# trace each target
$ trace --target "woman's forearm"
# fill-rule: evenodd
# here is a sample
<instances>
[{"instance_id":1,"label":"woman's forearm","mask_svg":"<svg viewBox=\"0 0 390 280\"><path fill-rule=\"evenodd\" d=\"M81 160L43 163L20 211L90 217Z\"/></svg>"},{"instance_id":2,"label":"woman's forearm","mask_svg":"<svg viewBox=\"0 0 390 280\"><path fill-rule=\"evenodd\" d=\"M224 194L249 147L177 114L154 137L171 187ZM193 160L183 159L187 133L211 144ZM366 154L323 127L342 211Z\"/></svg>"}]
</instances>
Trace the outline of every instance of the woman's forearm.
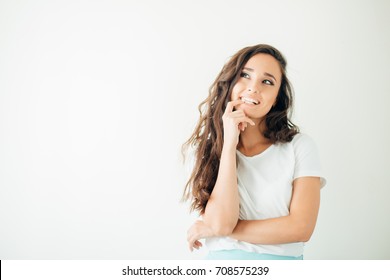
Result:
<instances>
[{"instance_id":1,"label":"woman's forearm","mask_svg":"<svg viewBox=\"0 0 390 280\"><path fill-rule=\"evenodd\" d=\"M207 204L203 218L204 222L211 227L216 235L221 236L230 234L237 224L239 213L239 199L237 183L236 166L236 147L228 147L224 146L222 151L218 175L215 185Z\"/></svg>"},{"instance_id":2,"label":"woman's forearm","mask_svg":"<svg viewBox=\"0 0 390 280\"><path fill-rule=\"evenodd\" d=\"M320 202L320 179L317 177L305 177L294 180L293 185L293 191L289 215L280 217L261 220L240 220L231 235L232 238L243 241L256 244L275 244L297 242L305 242L309 240L314 230L318 214Z\"/></svg>"},{"instance_id":3,"label":"woman's forearm","mask_svg":"<svg viewBox=\"0 0 390 280\"><path fill-rule=\"evenodd\" d=\"M263 220L239 220L235 228L230 236L235 239L255 244L278 244L296 242L304 242L308 241L314 228L311 228L303 222L296 220L290 216L286 216L282 217Z\"/></svg>"}]
</instances>

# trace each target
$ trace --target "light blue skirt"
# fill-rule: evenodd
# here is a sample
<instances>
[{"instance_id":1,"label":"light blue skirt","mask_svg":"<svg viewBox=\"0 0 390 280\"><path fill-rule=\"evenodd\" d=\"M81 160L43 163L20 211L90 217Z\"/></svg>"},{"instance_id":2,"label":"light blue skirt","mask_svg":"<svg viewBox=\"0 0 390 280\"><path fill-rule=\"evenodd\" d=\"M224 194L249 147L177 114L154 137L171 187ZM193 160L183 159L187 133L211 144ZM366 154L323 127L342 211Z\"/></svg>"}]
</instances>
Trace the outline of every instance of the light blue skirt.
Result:
<instances>
[{"instance_id":1,"label":"light blue skirt","mask_svg":"<svg viewBox=\"0 0 390 280\"><path fill-rule=\"evenodd\" d=\"M206 260L303 260L303 255L297 257L289 256L284 256L269 254L262 254L254 252L249 252L242 250L235 249L233 250L226 250L210 251L208 255L206 256Z\"/></svg>"}]
</instances>

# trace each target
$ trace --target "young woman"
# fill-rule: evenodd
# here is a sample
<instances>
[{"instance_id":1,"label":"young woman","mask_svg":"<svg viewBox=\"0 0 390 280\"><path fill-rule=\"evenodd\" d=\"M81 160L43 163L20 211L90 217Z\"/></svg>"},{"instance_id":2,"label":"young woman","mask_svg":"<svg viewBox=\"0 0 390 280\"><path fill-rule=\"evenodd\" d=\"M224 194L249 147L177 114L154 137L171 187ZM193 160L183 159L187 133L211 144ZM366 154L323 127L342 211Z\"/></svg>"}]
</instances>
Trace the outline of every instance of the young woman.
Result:
<instances>
[{"instance_id":1,"label":"young woman","mask_svg":"<svg viewBox=\"0 0 390 280\"><path fill-rule=\"evenodd\" d=\"M289 120L290 110L292 106L292 89L286 75L286 61L280 52L272 46L261 44L242 49L227 62L211 87L209 95L199 106L200 118L193 134L184 146L193 146L195 150L195 163L193 171L185 189L184 198L192 201L192 209L200 212L202 219L196 221L189 229L187 239L191 250L200 248L202 244L199 240L205 238L209 252L208 259L303 259L303 244L310 239L315 226L320 204L320 189L326 182L321 176L318 153L314 142L306 135L299 132L297 127Z\"/></svg>"}]
</instances>

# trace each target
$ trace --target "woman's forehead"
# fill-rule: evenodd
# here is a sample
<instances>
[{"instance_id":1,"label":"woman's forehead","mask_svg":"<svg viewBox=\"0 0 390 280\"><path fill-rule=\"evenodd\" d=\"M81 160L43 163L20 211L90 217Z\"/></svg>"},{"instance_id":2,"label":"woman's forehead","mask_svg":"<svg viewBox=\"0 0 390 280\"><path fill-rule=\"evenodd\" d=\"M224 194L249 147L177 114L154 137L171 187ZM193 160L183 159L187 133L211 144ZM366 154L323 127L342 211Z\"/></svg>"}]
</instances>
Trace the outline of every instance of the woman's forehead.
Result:
<instances>
[{"instance_id":1,"label":"woman's forehead","mask_svg":"<svg viewBox=\"0 0 390 280\"><path fill-rule=\"evenodd\" d=\"M280 64L272 55L261 53L260 53L251 57L247 62L244 67L244 68L248 68L253 69L254 72L258 72L260 73L264 72L268 72L278 76L281 77L282 74Z\"/></svg>"}]
</instances>

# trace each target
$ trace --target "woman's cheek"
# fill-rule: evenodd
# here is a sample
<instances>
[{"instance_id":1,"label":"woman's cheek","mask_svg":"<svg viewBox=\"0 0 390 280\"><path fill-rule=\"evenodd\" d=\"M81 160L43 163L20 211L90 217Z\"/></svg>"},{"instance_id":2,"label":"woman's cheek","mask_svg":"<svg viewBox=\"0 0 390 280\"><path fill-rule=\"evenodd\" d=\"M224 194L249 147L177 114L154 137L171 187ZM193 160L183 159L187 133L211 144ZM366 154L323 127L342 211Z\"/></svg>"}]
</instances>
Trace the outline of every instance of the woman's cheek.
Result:
<instances>
[{"instance_id":1,"label":"woman's cheek","mask_svg":"<svg viewBox=\"0 0 390 280\"><path fill-rule=\"evenodd\" d=\"M236 100L239 98L239 93L243 90L239 89L241 88L240 85L236 84L233 88L231 96L231 101Z\"/></svg>"},{"instance_id":2,"label":"woman's cheek","mask_svg":"<svg viewBox=\"0 0 390 280\"><path fill-rule=\"evenodd\" d=\"M230 100L232 101L238 99L238 94L236 90L234 89L233 89Z\"/></svg>"}]
</instances>

